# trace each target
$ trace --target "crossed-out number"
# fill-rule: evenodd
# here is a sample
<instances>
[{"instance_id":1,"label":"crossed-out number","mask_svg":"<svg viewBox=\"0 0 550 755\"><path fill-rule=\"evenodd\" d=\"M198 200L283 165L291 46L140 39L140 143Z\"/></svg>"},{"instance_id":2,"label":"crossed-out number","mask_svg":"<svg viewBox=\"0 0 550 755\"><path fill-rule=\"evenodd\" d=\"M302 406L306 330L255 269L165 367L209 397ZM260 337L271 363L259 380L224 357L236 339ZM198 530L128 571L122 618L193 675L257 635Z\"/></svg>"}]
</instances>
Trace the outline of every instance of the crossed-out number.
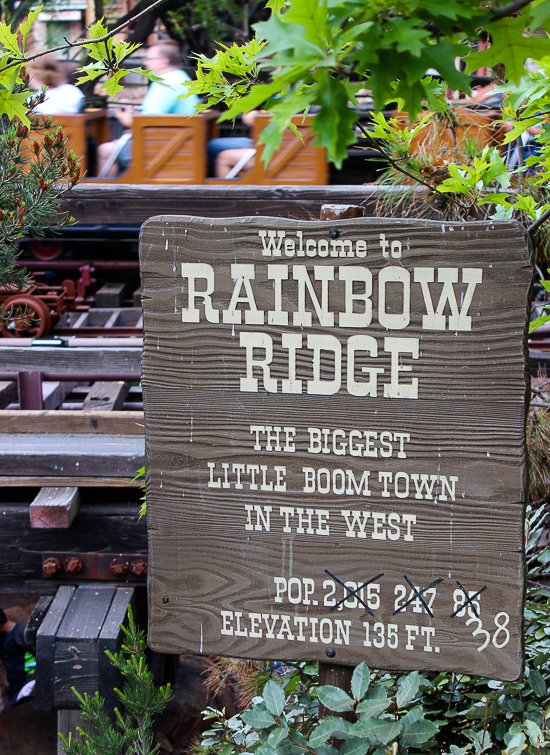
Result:
<instances>
[{"instance_id":1,"label":"crossed-out number","mask_svg":"<svg viewBox=\"0 0 550 755\"><path fill-rule=\"evenodd\" d=\"M392 613L392 616L405 609L406 607L417 599L419 599L427 612L432 619L434 616L429 607L422 596L422 594L436 585L444 581L444 578L437 579L427 586L419 590L415 587L406 575L403 575L413 592L413 596Z\"/></svg>"},{"instance_id":2,"label":"crossed-out number","mask_svg":"<svg viewBox=\"0 0 550 755\"><path fill-rule=\"evenodd\" d=\"M374 613L358 594L360 590L367 586L373 582L384 576L384 573L380 573L358 587L354 590L348 586L335 576L329 570L325 569L325 573L329 575L333 579L350 593L328 610L332 612L351 597L355 596L360 604L368 611L372 618L376 618Z\"/></svg>"},{"instance_id":3,"label":"crossed-out number","mask_svg":"<svg viewBox=\"0 0 550 755\"><path fill-rule=\"evenodd\" d=\"M479 619L479 615L473 602L475 598L479 596L483 591L487 589L487 586L484 586L474 594L471 597L468 592L458 580L456 580L457 585L458 585L464 594L465 598L465 602L456 609L450 616L450 618L454 618L457 614L465 608L470 605L475 616L475 617Z\"/></svg>"}]
</instances>

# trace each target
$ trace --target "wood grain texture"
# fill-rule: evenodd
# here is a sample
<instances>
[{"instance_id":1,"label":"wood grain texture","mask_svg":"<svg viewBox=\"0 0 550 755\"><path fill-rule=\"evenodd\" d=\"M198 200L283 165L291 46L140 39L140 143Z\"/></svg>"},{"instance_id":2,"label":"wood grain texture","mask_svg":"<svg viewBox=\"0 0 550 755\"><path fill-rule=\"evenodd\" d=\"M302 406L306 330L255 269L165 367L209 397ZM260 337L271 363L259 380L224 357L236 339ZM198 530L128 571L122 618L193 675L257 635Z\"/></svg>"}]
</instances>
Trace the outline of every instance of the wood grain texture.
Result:
<instances>
[{"instance_id":1,"label":"wood grain texture","mask_svg":"<svg viewBox=\"0 0 550 755\"><path fill-rule=\"evenodd\" d=\"M0 433L69 433L129 435L143 435L143 411L96 411L90 412L79 410L50 411L42 410L0 410Z\"/></svg>"},{"instance_id":2,"label":"wood grain texture","mask_svg":"<svg viewBox=\"0 0 550 755\"><path fill-rule=\"evenodd\" d=\"M108 613L103 624L99 638L98 656L99 662L99 692L105 700L105 709L111 711L120 704L119 699L114 690L122 686L122 680L120 672L113 666L106 654L107 650L113 653L120 651L124 636L120 625L128 626L128 609L130 605L135 617L135 589L128 587L120 587L116 590Z\"/></svg>"},{"instance_id":3,"label":"wood grain texture","mask_svg":"<svg viewBox=\"0 0 550 755\"><path fill-rule=\"evenodd\" d=\"M47 593L58 580L44 580L42 574L42 553L48 551L102 552L107 553L147 553L146 526L144 519L138 521L139 505L109 504L108 493L102 490L98 502L93 505L83 505L70 529L47 530L30 528L28 504L0 505L0 593L16 591L25 592L30 584L36 592L36 580L40 580L40 589Z\"/></svg>"},{"instance_id":4,"label":"wood grain texture","mask_svg":"<svg viewBox=\"0 0 550 755\"><path fill-rule=\"evenodd\" d=\"M145 333L142 381L145 408L149 542L150 643L155 651L213 653L239 657L326 660L328 647L336 651L330 662L394 669L446 669L512 680L522 672L524 564L523 536L526 472L525 427L528 394L526 332L532 265L523 230L513 222L460 224L359 218L310 223L269 218L214 219L164 216L148 221L142 230L140 248ZM311 240L314 248L335 238L367 242L367 257L262 255L261 229ZM181 322L189 297L181 263L209 264L213 272L212 310L220 310L219 322L206 322L203 299L198 297L199 322ZM339 327L340 315L351 312L343 279L347 268L367 269L372 276L372 320L363 326ZM374 337L379 350L376 358L356 358L353 380L362 380L361 367L384 369L375 396L352 394L345 375L351 337ZM263 371L255 367L258 391L241 391L241 379L247 376L247 353L240 341L242 334L260 334L274 345L269 376L277 383L267 391ZM318 301L322 300L321 282L312 276L330 266L326 312L334 313L334 325L322 323L308 292L304 310L312 314L311 325L293 325L293 314L301 310L294 270L304 265ZM391 383L392 364L386 338L410 339L418 344L418 358L399 357L398 364L413 369L399 374L398 381L418 380L417 398L386 397L381 386ZM467 299L471 326L450 327L451 305L442 300L443 329L425 327L430 299L436 312L448 270L456 270L457 282L451 285L459 310ZM249 281L257 308L264 313L257 323L231 323L229 300L240 294L244 313L250 308L249 294L237 289L231 265L254 264L254 278ZM378 597L371 599L373 616L353 597L331 612L330 580L353 581L357 587L377 575ZM310 334L340 341L343 379L334 394L306 393L309 385L335 378L335 358L306 346ZM289 349L281 343L284 333L303 339L296 353L296 378L303 381L301 393L282 393L283 380L288 379ZM275 288L266 266L287 266L280 302L289 325L270 324L266 313L275 310ZM252 427L293 428L291 451L266 447L266 434L256 436ZM436 581L432 615L419 601L401 610L413 587L419 590ZM464 600L459 583L472 594L482 589L478 618L468 609L451 617ZM372 447L352 456L349 435L374 438ZM405 288L411 295L406 323L384 319L403 312ZM427 293L415 276L425 267L434 271ZM469 293L463 270L477 270L481 279ZM325 450L313 443L310 427L327 433ZM247 468L266 466L264 490ZM404 276L407 283L379 285L380 276ZM395 243L397 257L383 256L382 240ZM434 484L434 495L422 495L421 476ZM335 598L343 601L346 589L334 582ZM400 456L395 437L409 435ZM273 468L284 467L279 490ZM356 484L367 473L369 493ZM405 517L414 517L411 531L405 532ZM389 432L392 449L379 445ZM258 345L252 355L258 359L266 350ZM454 478L454 493L443 486Z\"/></svg>"},{"instance_id":5,"label":"wood grain texture","mask_svg":"<svg viewBox=\"0 0 550 755\"><path fill-rule=\"evenodd\" d=\"M114 375L118 373L139 372L141 364L141 349L130 347L126 348L92 347L59 348L55 347L19 347L0 343L0 363L2 367L2 371L11 372L31 371L36 372L49 372L88 373L95 372Z\"/></svg>"},{"instance_id":6,"label":"wood grain texture","mask_svg":"<svg viewBox=\"0 0 550 755\"><path fill-rule=\"evenodd\" d=\"M0 475L11 476L16 472L22 476L36 476L63 477L67 478L85 476L131 478L143 464L143 439L136 435L126 436L88 434L68 435L57 434L54 439L52 435L30 434L0 434Z\"/></svg>"},{"instance_id":7,"label":"wood grain texture","mask_svg":"<svg viewBox=\"0 0 550 755\"><path fill-rule=\"evenodd\" d=\"M60 528L66 529L70 527L80 508L80 495L77 487L43 487L30 506L30 518L31 528L55 529Z\"/></svg>"},{"instance_id":8,"label":"wood grain texture","mask_svg":"<svg viewBox=\"0 0 550 755\"><path fill-rule=\"evenodd\" d=\"M73 686L81 693L95 694L99 687L99 652L100 648L99 637L117 588L110 585L80 585L75 592L59 627L56 632L55 647L53 704L56 709L75 709L80 707L77 699L72 691Z\"/></svg>"},{"instance_id":9,"label":"wood grain texture","mask_svg":"<svg viewBox=\"0 0 550 755\"><path fill-rule=\"evenodd\" d=\"M139 487L143 484L138 480L128 477L108 477L110 476L93 477L71 476L70 479L71 484L80 487ZM39 475L36 476L26 475L20 476L0 476L0 485L6 487L38 487L44 485L48 485L55 486L59 484L59 477Z\"/></svg>"},{"instance_id":10,"label":"wood grain texture","mask_svg":"<svg viewBox=\"0 0 550 755\"><path fill-rule=\"evenodd\" d=\"M82 407L84 411L100 411L121 410L130 389L130 383L123 381L99 381L94 383L85 398Z\"/></svg>"},{"instance_id":11,"label":"wood grain texture","mask_svg":"<svg viewBox=\"0 0 550 755\"><path fill-rule=\"evenodd\" d=\"M155 215L184 213L206 217L264 216L312 220L319 217L321 206L327 202L347 204L365 204L370 215L382 188L374 185L358 186L229 186L226 181L223 185L142 185L138 186L125 183L115 184L81 184L63 196L62 207L73 215L79 223L124 224L132 223L141 224Z\"/></svg>"},{"instance_id":12,"label":"wood grain texture","mask_svg":"<svg viewBox=\"0 0 550 755\"><path fill-rule=\"evenodd\" d=\"M55 636L71 601L76 588L72 586L61 586L57 591L56 595L37 633L36 652L37 661L34 705L37 710L51 710L53 706L53 686L55 659Z\"/></svg>"},{"instance_id":13,"label":"wood grain texture","mask_svg":"<svg viewBox=\"0 0 550 755\"><path fill-rule=\"evenodd\" d=\"M0 381L0 410L2 410L10 404L18 401L17 385L15 381Z\"/></svg>"}]
</instances>

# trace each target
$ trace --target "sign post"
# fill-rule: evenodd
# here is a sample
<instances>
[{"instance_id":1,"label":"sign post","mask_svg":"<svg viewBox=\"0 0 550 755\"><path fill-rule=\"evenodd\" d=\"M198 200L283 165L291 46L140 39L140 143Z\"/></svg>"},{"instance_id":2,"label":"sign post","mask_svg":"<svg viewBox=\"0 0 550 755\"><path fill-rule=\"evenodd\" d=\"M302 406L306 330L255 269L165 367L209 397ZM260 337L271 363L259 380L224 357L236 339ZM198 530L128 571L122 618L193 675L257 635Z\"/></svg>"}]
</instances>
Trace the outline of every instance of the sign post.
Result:
<instances>
[{"instance_id":1,"label":"sign post","mask_svg":"<svg viewBox=\"0 0 550 755\"><path fill-rule=\"evenodd\" d=\"M145 334L143 362L149 541L149 643L157 651L215 654L262 659L308 660L397 670L440 669L511 680L522 674L524 573L523 520L526 489L525 423L527 408L526 314L533 270L524 233L515 222L441 223L428 221L368 219L311 222L266 218L210 219L163 216L143 225L140 247Z\"/></svg>"}]
</instances>

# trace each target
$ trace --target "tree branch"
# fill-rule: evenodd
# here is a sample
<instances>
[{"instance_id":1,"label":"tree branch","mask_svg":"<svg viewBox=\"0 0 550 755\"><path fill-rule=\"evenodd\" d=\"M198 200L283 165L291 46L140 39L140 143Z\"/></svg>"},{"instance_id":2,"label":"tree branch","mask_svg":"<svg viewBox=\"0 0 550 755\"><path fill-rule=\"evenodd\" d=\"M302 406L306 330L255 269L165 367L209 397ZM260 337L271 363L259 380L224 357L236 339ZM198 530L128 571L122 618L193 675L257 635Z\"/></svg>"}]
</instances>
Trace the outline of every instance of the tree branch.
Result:
<instances>
[{"instance_id":1,"label":"tree branch","mask_svg":"<svg viewBox=\"0 0 550 755\"><path fill-rule=\"evenodd\" d=\"M442 192L422 179L414 175L398 164L398 161L394 160L374 139L362 125L360 122L357 122L357 126L368 141L370 146L381 154L393 167L404 175L410 178L416 183L422 185L427 188L432 192L436 193L443 197L447 200L448 199L456 204L462 209L467 211L471 208L451 196L446 192Z\"/></svg>"},{"instance_id":2,"label":"tree branch","mask_svg":"<svg viewBox=\"0 0 550 755\"><path fill-rule=\"evenodd\" d=\"M550 218L550 207L543 214L528 227L527 232L529 236L533 239L535 234L544 222Z\"/></svg>"},{"instance_id":3,"label":"tree branch","mask_svg":"<svg viewBox=\"0 0 550 755\"><path fill-rule=\"evenodd\" d=\"M94 39L87 38L78 40L74 42L59 46L34 54L15 59L6 65L0 68L0 73L16 66L24 64L48 54L76 47L81 47L91 42L96 43L100 43L108 40L121 31L129 24L134 21L151 12L152 10L168 1L166 0L156 0L153 4L136 15L128 19L101 37Z\"/></svg>"},{"instance_id":4,"label":"tree branch","mask_svg":"<svg viewBox=\"0 0 550 755\"><path fill-rule=\"evenodd\" d=\"M493 22L512 15L516 13L525 7L533 2L533 0L510 0L512 1L503 6L497 9L491 16L491 22Z\"/></svg>"}]
</instances>

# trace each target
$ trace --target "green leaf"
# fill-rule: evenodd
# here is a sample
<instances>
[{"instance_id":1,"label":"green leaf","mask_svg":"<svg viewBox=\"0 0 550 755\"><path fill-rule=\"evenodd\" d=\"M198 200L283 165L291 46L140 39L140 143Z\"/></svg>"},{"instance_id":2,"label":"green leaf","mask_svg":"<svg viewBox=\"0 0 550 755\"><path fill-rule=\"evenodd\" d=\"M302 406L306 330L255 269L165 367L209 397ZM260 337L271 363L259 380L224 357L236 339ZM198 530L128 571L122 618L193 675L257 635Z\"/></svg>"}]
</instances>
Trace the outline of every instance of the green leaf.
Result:
<instances>
[{"instance_id":1,"label":"green leaf","mask_svg":"<svg viewBox=\"0 0 550 755\"><path fill-rule=\"evenodd\" d=\"M366 755L371 745L370 741L364 741L357 739L350 739L345 741L342 745L340 749L340 755Z\"/></svg>"},{"instance_id":2,"label":"green leaf","mask_svg":"<svg viewBox=\"0 0 550 755\"><path fill-rule=\"evenodd\" d=\"M43 6L42 5L30 11L27 17L27 20L19 26L19 31L22 37L24 43L33 24L36 19L42 10Z\"/></svg>"},{"instance_id":3,"label":"green leaf","mask_svg":"<svg viewBox=\"0 0 550 755\"><path fill-rule=\"evenodd\" d=\"M241 715L246 724L254 728L260 729L269 727L276 723L275 718L267 711L253 707L251 710L246 711Z\"/></svg>"},{"instance_id":4,"label":"green leaf","mask_svg":"<svg viewBox=\"0 0 550 755\"><path fill-rule=\"evenodd\" d=\"M420 680L418 671L415 671L400 679L398 685L396 699L396 704L398 708L402 708L412 701L418 693Z\"/></svg>"},{"instance_id":5,"label":"green leaf","mask_svg":"<svg viewBox=\"0 0 550 755\"><path fill-rule=\"evenodd\" d=\"M346 729L349 731L351 723L333 716L329 716L322 719L320 723L312 732L309 737L309 743L311 747L317 747L327 742L329 738L333 736L334 732Z\"/></svg>"},{"instance_id":6,"label":"green leaf","mask_svg":"<svg viewBox=\"0 0 550 755\"><path fill-rule=\"evenodd\" d=\"M545 743L545 739L543 734L540 728L534 721L527 719L524 723L525 730L527 734L532 745L538 747L543 747Z\"/></svg>"},{"instance_id":7,"label":"green leaf","mask_svg":"<svg viewBox=\"0 0 550 755\"><path fill-rule=\"evenodd\" d=\"M318 99L321 109L316 113L313 123L313 130L318 135L315 144L326 148L329 160L333 162L337 168L341 168L342 162L347 156L347 147L358 141L352 129L356 119L356 113L348 107L349 96L347 88L343 81L333 78L329 73L324 73L322 78L319 82Z\"/></svg>"},{"instance_id":8,"label":"green leaf","mask_svg":"<svg viewBox=\"0 0 550 755\"><path fill-rule=\"evenodd\" d=\"M30 122L27 113L27 108L26 103L29 93L25 92L15 93L8 90L0 90L0 115L5 114L11 120L18 117L25 126L30 127Z\"/></svg>"},{"instance_id":9,"label":"green leaf","mask_svg":"<svg viewBox=\"0 0 550 755\"><path fill-rule=\"evenodd\" d=\"M118 92L123 90L123 86L119 83L122 78L129 72L125 70L119 70L113 72L100 87L105 89L111 98Z\"/></svg>"},{"instance_id":10,"label":"green leaf","mask_svg":"<svg viewBox=\"0 0 550 755\"><path fill-rule=\"evenodd\" d=\"M283 690L277 683L270 679L266 684L263 691L263 697L265 704L269 711L275 715L279 716L284 712L285 704L285 696Z\"/></svg>"},{"instance_id":11,"label":"green leaf","mask_svg":"<svg viewBox=\"0 0 550 755\"><path fill-rule=\"evenodd\" d=\"M272 10L273 14L274 13L280 14L282 10L285 6L285 0L267 0L266 7Z\"/></svg>"},{"instance_id":12,"label":"green leaf","mask_svg":"<svg viewBox=\"0 0 550 755\"><path fill-rule=\"evenodd\" d=\"M437 734L438 728L435 724L424 718L422 709L420 706L409 711L405 717L401 719L402 727L401 741L410 746L417 746L424 743Z\"/></svg>"},{"instance_id":13,"label":"green leaf","mask_svg":"<svg viewBox=\"0 0 550 755\"><path fill-rule=\"evenodd\" d=\"M524 734L520 732L512 736L506 748L507 749L502 750L502 755L518 755L522 752L525 747L525 743L526 739Z\"/></svg>"},{"instance_id":14,"label":"green leaf","mask_svg":"<svg viewBox=\"0 0 550 755\"><path fill-rule=\"evenodd\" d=\"M346 694L344 690L331 685L325 685L318 688L318 697L320 702L328 709L337 712L352 710L354 706L354 700Z\"/></svg>"},{"instance_id":15,"label":"green leaf","mask_svg":"<svg viewBox=\"0 0 550 755\"><path fill-rule=\"evenodd\" d=\"M289 731L287 727L278 727L270 733L267 742L267 744L274 748L276 748L280 743L284 741L288 735Z\"/></svg>"},{"instance_id":16,"label":"green leaf","mask_svg":"<svg viewBox=\"0 0 550 755\"><path fill-rule=\"evenodd\" d=\"M17 34L12 32L10 26L3 22L0 22L0 43L5 49L7 51L18 57L22 55L20 48Z\"/></svg>"},{"instance_id":17,"label":"green leaf","mask_svg":"<svg viewBox=\"0 0 550 755\"><path fill-rule=\"evenodd\" d=\"M531 669L528 679L529 685L536 695L543 698L546 694L546 684L544 679L540 672L535 669Z\"/></svg>"},{"instance_id":18,"label":"green leaf","mask_svg":"<svg viewBox=\"0 0 550 755\"><path fill-rule=\"evenodd\" d=\"M486 30L492 35L492 45L488 49L468 55L465 59L469 72L485 66L492 67L500 63L506 65L506 78L518 84L525 73L525 62L526 58L538 59L550 55L550 40L541 38L525 37L524 33L526 29L526 17L520 16L512 18L505 18L486 26Z\"/></svg>"},{"instance_id":19,"label":"green leaf","mask_svg":"<svg viewBox=\"0 0 550 755\"><path fill-rule=\"evenodd\" d=\"M373 717L378 715L388 707L389 703L386 691L383 685L379 684L371 688L364 699L356 706L356 712L365 716L366 717Z\"/></svg>"},{"instance_id":20,"label":"green leaf","mask_svg":"<svg viewBox=\"0 0 550 755\"><path fill-rule=\"evenodd\" d=\"M367 665L363 662L355 668L352 676L351 685L351 691L356 700L361 701L368 690L370 682L370 671Z\"/></svg>"},{"instance_id":21,"label":"green leaf","mask_svg":"<svg viewBox=\"0 0 550 755\"><path fill-rule=\"evenodd\" d=\"M376 737L381 744L386 744L397 737L401 733L402 727L401 721L395 721L384 719L367 719L354 726L361 727L363 737Z\"/></svg>"},{"instance_id":22,"label":"green leaf","mask_svg":"<svg viewBox=\"0 0 550 755\"><path fill-rule=\"evenodd\" d=\"M529 26L530 30L533 31L537 28L542 26L550 14L550 0L542 0L542 2L531 3L527 8L528 14L531 20Z\"/></svg>"}]
</instances>

